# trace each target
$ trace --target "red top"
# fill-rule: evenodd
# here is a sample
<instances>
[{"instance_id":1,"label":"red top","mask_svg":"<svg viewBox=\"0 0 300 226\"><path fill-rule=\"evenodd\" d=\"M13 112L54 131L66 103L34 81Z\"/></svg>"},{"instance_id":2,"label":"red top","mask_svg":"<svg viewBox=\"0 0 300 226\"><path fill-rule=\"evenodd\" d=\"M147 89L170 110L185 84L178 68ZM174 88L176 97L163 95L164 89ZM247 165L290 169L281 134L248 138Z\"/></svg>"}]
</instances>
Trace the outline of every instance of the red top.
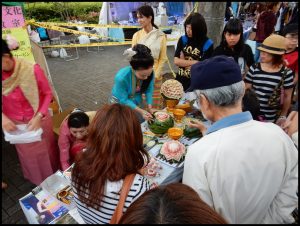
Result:
<instances>
[{"instance_id":1,"label":"red top","mask_svg":"<svg viewBox=\"0 0 300 226\"><path fill-rule=\"evenodd\" d=\"M2 95L2 112L9 118L13 120L20 121L28 121L34 116L34 112L32 107L25 97L20 87L16 87L11 93L6 96ZM52 100L52 91L48 81L41 67L37 63L34 66L34 72L37 82L39 93L39 106L38 111L45 115L47 114L49 105ZM8 78L12 75L13 71L7 72L2 70L2 81Z\"/></svg>"},{"instance_id":2,"label":"red top","mask_svg":"<svg viewBox=\"0 0 300 226\"><path fill-rule=\"evenodd\" d=\"M294 73L297 72L298 74L298 50L295 50L289 53L284 54L284 59L287 67L291 69Z\"/></svg>"}]
</instances>

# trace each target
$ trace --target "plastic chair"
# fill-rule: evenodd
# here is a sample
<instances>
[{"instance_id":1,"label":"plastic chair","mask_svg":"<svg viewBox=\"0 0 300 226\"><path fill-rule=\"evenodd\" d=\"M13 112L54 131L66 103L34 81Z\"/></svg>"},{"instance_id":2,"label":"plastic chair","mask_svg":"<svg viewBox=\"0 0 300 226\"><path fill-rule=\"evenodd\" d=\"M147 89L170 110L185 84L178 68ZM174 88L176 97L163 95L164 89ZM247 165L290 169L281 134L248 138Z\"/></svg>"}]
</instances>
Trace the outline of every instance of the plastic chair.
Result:
<instances>
[{"instance_id":1,"label":"plastic chair","mask_svg":"<svg viewBox=\"0 0 300 226\"><path fill-rule=\"evenodd\" d=\"M91 37L89 38L91 43L94 42L98 43L101 42L101 39L100 39L96 37ZM97 51L93 51L88 49L93 47L87 47L87 52L99 52L105 49L101 48L99 47L101 46L97 46ZM86 31L92 34L95 34L96 32L96 30L89 30L91 31Z\"/></svg>"}]
</instances>

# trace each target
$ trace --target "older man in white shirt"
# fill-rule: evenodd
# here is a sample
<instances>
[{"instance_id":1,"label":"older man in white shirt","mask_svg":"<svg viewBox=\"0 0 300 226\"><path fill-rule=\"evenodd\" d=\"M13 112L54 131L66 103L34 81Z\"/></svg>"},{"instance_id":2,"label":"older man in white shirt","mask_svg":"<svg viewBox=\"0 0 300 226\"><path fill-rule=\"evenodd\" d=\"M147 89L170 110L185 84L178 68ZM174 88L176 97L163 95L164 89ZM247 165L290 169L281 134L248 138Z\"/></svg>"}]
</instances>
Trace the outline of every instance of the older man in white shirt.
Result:
<instances>
[{"instance_id":1,"label":"older man in white shirt","mask_svg":"<svg viewBox=\"0 0 300 226\"><path fill-rule=\"evenodd\" d=\"M298 152L292 141L282 129L273 123L266 123L253 120L250 112L242 112L242 98L245 91L245 87L238 64L233 59L223 56L218 56L193 65L191 69L191 86L188 91L195 90L204 116L213 123L207 130L202 123L192 125L206 133L204 137L189 147L185 161L183 177L183 183L188 185L197 191L200 197L226 219L230 223L292 223L294 220L291 214L298 204L298 199L296 194L298 185Z\"/></svg>"}]
</instances>

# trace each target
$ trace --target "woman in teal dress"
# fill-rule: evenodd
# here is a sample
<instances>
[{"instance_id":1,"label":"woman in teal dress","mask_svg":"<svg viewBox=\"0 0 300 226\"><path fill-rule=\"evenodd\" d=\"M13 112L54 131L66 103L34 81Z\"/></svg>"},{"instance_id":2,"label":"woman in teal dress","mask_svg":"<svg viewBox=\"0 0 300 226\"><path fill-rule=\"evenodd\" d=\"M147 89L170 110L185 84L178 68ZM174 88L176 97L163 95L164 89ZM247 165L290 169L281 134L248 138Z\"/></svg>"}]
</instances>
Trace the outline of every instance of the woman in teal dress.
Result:
<instances>
[{"instance_id":1,"label":"woman in teal dress","mask_svg":"<svg viewBox=\"0 0 300 226\"><path fill-rule=\"evenodd\" d=\"M118 71L115 77L110 100L111 103L118 103L126 105L135 110L144 120L148 120L152 118L152 105L153 101L152 98L154 87L154 74L153 70L154 60L151 54L151 50L143 44L136 44L133 48L127 49L124 53L127 57L129 59L130 65L123 68ZM143 95L145 95L147 106L143 106Z\"/></svg>"}]
</instances>

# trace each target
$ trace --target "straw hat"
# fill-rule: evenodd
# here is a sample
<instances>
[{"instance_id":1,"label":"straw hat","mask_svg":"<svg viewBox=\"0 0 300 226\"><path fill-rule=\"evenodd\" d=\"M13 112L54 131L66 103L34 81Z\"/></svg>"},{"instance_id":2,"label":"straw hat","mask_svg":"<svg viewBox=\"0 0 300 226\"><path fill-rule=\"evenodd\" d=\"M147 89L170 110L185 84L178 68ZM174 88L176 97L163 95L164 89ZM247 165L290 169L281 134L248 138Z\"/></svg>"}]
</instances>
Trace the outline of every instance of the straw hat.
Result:
<instances>
[{"instance_id":1,"label":"straw hat","mask_svg":"<svg viewBox=\"0 0 300 226\"><path fill-rule=\"evenodd\" d=\"M264 40L260 47L256 48L259 50L273 54L279 55L283 55L284 54L286 50L285 49L285 38L282 36L276 34L272 34Z\"/></svg>"}]
</instances>

